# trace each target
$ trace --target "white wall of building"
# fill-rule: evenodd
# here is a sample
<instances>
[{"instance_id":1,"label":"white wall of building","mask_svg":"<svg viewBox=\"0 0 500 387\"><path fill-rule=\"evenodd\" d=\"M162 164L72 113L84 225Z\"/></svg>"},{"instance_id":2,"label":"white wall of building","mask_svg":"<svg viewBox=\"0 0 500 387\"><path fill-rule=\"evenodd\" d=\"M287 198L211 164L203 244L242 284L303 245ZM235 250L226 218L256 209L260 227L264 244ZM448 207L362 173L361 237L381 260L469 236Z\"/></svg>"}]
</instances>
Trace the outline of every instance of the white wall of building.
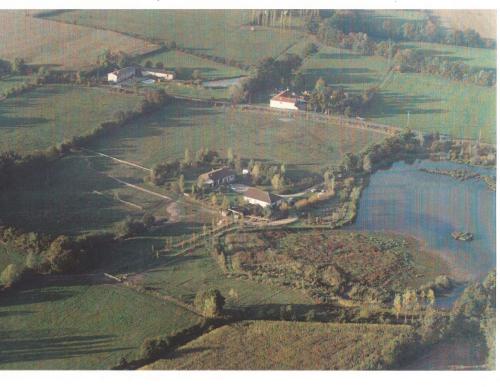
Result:
<instances>
[{"instance_id":1,"label":"white wall of building","mask_svg":"<svg viewBox=\"0 0 500 387\"><path fill-rule=\"evenodd\" d=\"M282 109L294 110L298 110L298 107L293 104L295 103L276 100L271 99L270 102L270 107Z\"/></svg>"}]
</instances>

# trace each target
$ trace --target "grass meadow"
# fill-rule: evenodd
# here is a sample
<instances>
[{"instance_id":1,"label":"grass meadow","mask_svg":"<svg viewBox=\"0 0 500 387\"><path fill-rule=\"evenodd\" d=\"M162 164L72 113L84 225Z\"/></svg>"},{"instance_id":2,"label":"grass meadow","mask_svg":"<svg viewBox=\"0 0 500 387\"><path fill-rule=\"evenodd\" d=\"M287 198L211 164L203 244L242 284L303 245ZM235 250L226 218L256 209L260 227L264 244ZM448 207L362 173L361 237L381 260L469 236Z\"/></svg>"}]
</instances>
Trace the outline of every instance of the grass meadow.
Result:
<instances>
[{"instance_id":1,"label":"grass meadow","mask_svg":"<svg viewBox=\"0 0 500 387\"><path fill-rule=\"evenodd\" d=\"M139 357L139 349L145 338L169 334L197 323L199 317L167 302L140 294L132 290L118 285L102 284L62 284L4 294L0 301L0 342L2 350L0 357L0 369L107 369L118 364L121 357L131 359Z\"/></svg>"},{"instance_id":2,"label":"grass meadow","mask_svg":"<svg viewBox=\"0 0 500 387\"><path fill-rule=\"evenodd\" d=\"M29 15L29 11L13 10L1 10L0 15L0 24L3 28L0 32L0 58L12 61L17 57L24 58L27 63L37 65L46 65L56 69L67 70L87 70L93 67L104 50L109 49L113 51L122 51L132 55L142 54L154 50L156 46L143 40L134 38L110 31L106 31L37 18Z\"/></svg>"},{"instance_id":3,"label":"grass meadow","mask_svg":"<svg viewBox=\"0 0 500 387\"><path fill-rule=\"evenodd\" d=\"M98 140L92 145L92 149L149 167L161 161L183 158L185 149L190 149L193 153L202 147L218 150L224 155L229 147L242 158L283 162L287 163L290 170L314 171L318 172L323 167L339 160L345 152L357 152L368 144L381 140L384 135L360 130L353 130L310 120L302 116L294 118L275 115L271 113L234 110L229 108L216 108L187 103L176 103L126 126L121 130L106 138Z\"/></svg>"},{"instance_id":4,"label":"grass meadow","mask_svg":"<svg viewBox=\"0 0 500 387\"><path fill-rule=\"evenodd\" d=\"M104 121L113 119L114 113L120 110L129 110L137 108L141 100L139 96L112 93L103 89L69 85L47 85L22 94L18 96L8 98L0 102L0 151L12 150L22 154L30 153L35 150L42 150L78 135L88 132Z\"/></svg>"},{"instance_id":5,"label":"grass meadow","mask_svg":"<svg viewBox=\"0 0 500 387\"><path fill-rule=\"evenodd\" d=\"M144 368L150 370L216 370L234 370L238 369L251 370L294 370L298 369L317 370L376 369L377 364L392 356L389 342L398 337L404 344L412 332L412 327L402 325L314 323L310 322L260 321L248 321L219 328L177 349L171 358L160 360Z\"/></svg>"},{"instance_id":6,"label":"grass meadow","mask_svg":"<svg viewBox=\"0 0 500 387\"><path fill-rule=\"evenodd\" d=\"M300 30L296 30L261 27L256 27L252 30L247 24L250 19L250 11L244 10L207 10L200 12L193 10L115 10L111 12L105 12L93 10L71 10L51 17L51 18L81 25L128 33L141 37L167 42L174 41L179 45L183 47L196 50L203 53L236 60L249 64L255 64L261 58L271 56L275 57L299 40L303 34Z\"/></svg>"}]
</instances>

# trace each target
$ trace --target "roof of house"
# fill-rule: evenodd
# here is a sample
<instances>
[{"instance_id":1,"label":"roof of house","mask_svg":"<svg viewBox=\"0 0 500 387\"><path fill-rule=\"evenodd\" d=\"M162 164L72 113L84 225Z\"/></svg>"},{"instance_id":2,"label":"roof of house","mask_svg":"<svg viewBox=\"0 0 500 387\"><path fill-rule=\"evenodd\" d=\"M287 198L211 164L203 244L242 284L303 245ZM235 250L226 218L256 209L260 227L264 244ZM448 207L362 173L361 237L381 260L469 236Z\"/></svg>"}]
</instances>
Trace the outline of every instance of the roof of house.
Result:
<instances>
[{"instance_id":1,"label":"roof of house","mask_svg":"<svg viewBox=\"0 0 500 387\"><path fill-rule=\"evenodd\" d=\"M113 71L112 74L118 75L119 73L124 72L135 71L135 67L133 66L129 66L124 68L118 69Z\"/></svg>"},{"instance_id":2,"label":"roof of house","mask_svg":"<svg viewBox=\"0 0 500 387\"><path fill-rule=\"evenodd\" d=\"M227 167L224 167L217 169L201 174L200 177L201 179L206 180L210 179L213 180L219 180L229 176L233 176L235 175L235 171Z\"/></svg>"},{"instance_id":3,"label":"roof of house","mask_svg":"<svg viewBox=\"0 0 500 387\"><path fill-rule=\"evenodd\" d=\"M294 96L291 95L288 90L285 90L281 92L272 97L271 100L283 102L296 103L298 99L298 97Z\"/></svg>"},{"instance_id":4,"label":"roof of house","mask_svg":"<svg viewBox=\"0 0 500 387\"><path fill-rule=\"evenodd\" d=\"M281 197L272 193L258 189L254 187L249 187L244 193L244 197L245 197L261 201L270 204L271 204L275 203L283 199Z\"/></svg>"}]
</instances>

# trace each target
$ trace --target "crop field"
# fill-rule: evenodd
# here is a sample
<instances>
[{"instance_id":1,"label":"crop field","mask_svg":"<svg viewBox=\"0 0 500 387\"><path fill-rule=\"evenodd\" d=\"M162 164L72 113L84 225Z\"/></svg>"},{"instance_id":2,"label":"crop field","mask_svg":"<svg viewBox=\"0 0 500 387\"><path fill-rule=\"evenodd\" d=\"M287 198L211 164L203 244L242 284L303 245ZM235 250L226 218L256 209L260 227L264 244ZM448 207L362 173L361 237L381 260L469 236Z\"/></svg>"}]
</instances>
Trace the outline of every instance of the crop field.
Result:
<instances>
[{"instance_id":1,"label":"crop field","mask_svg":"<svg viewBox=\"0 0 500 387\"><path fill-rule=\"evenodd\" d=\"M12 150L22 154L30 153L35 150L42 150L78 135L87 133L104 121L113 119L114 113L120 110L126 111L138 107L141 100L139 96L113 93L103 89L68 85L49 85L38 88L15 97L8 98L0 102L0 151Z\"/></svg>"},{"instance_id":2,"label":"crop field","mask_svg":"<svg viewBox=\"0 0 500 387\"><path fill-rule=\"evenodd\" d=\"M496 19L496 14L495 10L489 10L485 9L481 10L473 10L469 9L465 10L451 9L437 9L430 11L439 17L442 23L451 28L463 30L470 28L474 29L482 36L487 38L496 39L497 35Z\"/></svg>"},{"instance_id":3,"label":"crop field","mask_svg":"<svg viewBox=\"0 0 500 387\"><path fill-rule=\"evenodd\" d=\"M245 75L244 71L236 67L227 66L222 64L179 51L174 50L171 50L144 56L141 62L143 65L149 60L153 62L154 67L158 61L164 64L165 69L177 71L182 68L186 71L192 72L198 70L203 79L213 79L235 77Z\"/></svg>"},{"instance_id":4,"label":"crop field","mask_svg":"<svg viewBox=\"0 0 500 387\"><path fill-rule=\"evenodd\" d=\"M183 47L196 50L203 53L236 60L249 64L254 64L261 58L271 56L275 57L299 40L302 36L302 32L296 30L260 27L251 28L247 25L251 12L243 10L207 10L200 12L185 10L115 10L111 12L106 12L91 10L75 10L57 14L51 18L81 25L112 30L131 34L135 36L159 40L166 42L174 41L179 45Z\"/></svg>"},{"instance_id":5,"label":"crop field","mask_svg":"<svg viewBox=\"0 0 500 387\"><path fill-rule=\"evenodd\" d=\"M154 50L156 46L143 40L134 38L110 31L105 31L42 19L29 16L23 11L11 11L1 10L0 15L0 24L3 28L0 32L0 58L12 61L17 57L24 58L27 63L37 65L46 65L63 70L84 70L93 67L104 50L109 49L113 51L122 51L132 55L142 54Z\"/></svg>"},{"instance_id":6,"label":"crop field","mask_svg":"<svg viewBox=\"0 0 500 387\"><path fill-rule=\"evenodd\" d=\"M320 171L323 167L339 160L345 152L357 152L370 143L380 141L384 136L377 133L338 127L333 125L308 120L302 116L288 118L264 112L241 111L228 108L215 108L185 103L175 103L145 118L135 121L109 137L97 141L92 145L92 149L149 167L161 161L183 158L186 147L194 152L203 147L218 150L224 155L229 147L242 158L283 162L287 163L290 170Z\"/></svg>"},{"instance_id":7,"label":"crop field","mask_svg":"<svg viewBox=\"0 0 500 387\"><path fill-rule=\"evenodd\" d=\"M281 304L313 304L312 299L300 290L283 288L269 283L260 283L235 276L226 276L219 267L214 258L201 248L189 255L175 258L168 258L157 267L144 273L137 275L136 280L141 286L153 288L160 292L177 298L189 303L193 302L196 292L212 288L218 288L226 299L227 307L250 307Z\"/></svg>"},{"instance_id":8,"label":"crop field","mask_svg":"<svg viewBox=\"0 0 500 387\"><path fill-rule=\"evenodd\" d=\"M294 369L317 370L376 369L392 356L392 351L389 346L391 341L397 338L404 344L410 340L412 328L404 325L313 323L273 321L249 321L221 327L177 349L172 358L160 360L144 368L155 370L169 369L184 370L188 369L195 370L235 369L256 370L290 370Z\"/></svg>"},{"instance_id":9,"label":"crop field","mask_svg":"<svg viewBox=\"0 0 500 387\"><path fill-rule=\"evenodd\" d=\"M118 364L121 357L138 358L140 347L145 338L171 334L174 331L196 324L199 317L167 302L140 294L118 285L104 284L55 284L41 288L19 291L14 294L4 295L0 301L0 343L2 350L0 357L0 369L107 369Z\"/></svg>"}]
</instances>

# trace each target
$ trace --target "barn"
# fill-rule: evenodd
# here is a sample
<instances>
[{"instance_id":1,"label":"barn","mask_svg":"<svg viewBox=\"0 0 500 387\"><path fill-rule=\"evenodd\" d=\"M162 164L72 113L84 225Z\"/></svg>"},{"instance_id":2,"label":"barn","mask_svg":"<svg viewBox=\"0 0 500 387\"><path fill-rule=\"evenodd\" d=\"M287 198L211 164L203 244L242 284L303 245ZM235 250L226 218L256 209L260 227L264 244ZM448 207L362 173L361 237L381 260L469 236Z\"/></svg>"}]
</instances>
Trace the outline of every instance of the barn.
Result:
<instances>
[{"instance_id":1,"label":"barn","mask_svg":"<svg viewBox=\"0 0 500 387\"><path fill-rule=\"evenodd\" d=\"M245 201L251 204L258 205L262 207L274 207L279 205L282 203L283 199L279 196L266 191L261 190L254 187L250 187L244 192L243 196Z\"/></svg>"}]
</instances>

